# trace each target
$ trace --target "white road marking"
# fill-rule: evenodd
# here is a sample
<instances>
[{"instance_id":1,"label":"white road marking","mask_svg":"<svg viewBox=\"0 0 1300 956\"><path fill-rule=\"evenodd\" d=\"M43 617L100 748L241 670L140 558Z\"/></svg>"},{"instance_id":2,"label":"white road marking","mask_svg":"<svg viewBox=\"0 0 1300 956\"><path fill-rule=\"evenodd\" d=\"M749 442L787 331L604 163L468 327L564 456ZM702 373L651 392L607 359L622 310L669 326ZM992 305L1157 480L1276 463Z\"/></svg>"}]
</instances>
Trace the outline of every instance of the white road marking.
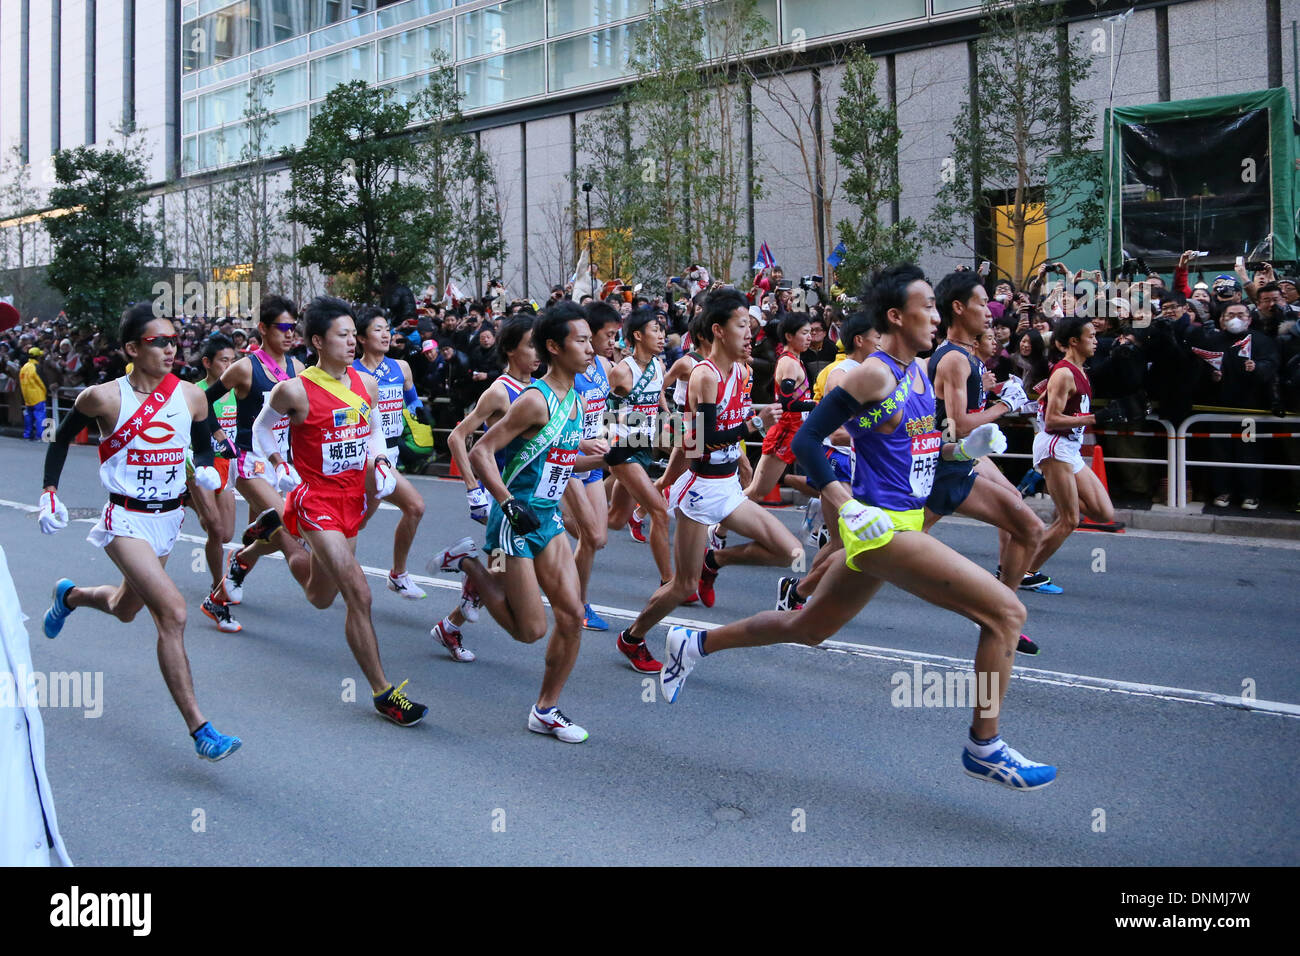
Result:
<instances>
[{"instance_id":1,"label":"white road marking","mask_svg":"<svg viewBox=\"0 0 1300 956\"><path fill-rule=\"evenodd\" d=\"M1285 702L1248 699L1211 692L1016 666L1013 670L1012 679L1094 691L1148 697L1175 702L1202 704L1300 718L1300 705ZM929 653L831 640L814 647L798 644L783 645L815 651L830 652L907 664L919 662L966 672L973 667L973 660ZM459 580L410 573L411 580L421 585L458 592L462 589ZM705 630L721 626L713 622L672 615L664 618L661 623ZM592 604L600 614L633 621L639 612L615 606ZM0 498L0 506L30 513L39 511L39 507ZM388 569L362 565L362 570L369 576L387 580ZM200 544L206 543L206 537L180 533L178 539ZM264 557L284 561L283 555L274 551ZM95 523L96 518L79 518L74 522ZM224 546L231 551L239 546L233 543ZM549 606L549 602L542 596L543 603ZM1220 540L1219 536L1204 536Z\"/></svg>"}]
</instances>

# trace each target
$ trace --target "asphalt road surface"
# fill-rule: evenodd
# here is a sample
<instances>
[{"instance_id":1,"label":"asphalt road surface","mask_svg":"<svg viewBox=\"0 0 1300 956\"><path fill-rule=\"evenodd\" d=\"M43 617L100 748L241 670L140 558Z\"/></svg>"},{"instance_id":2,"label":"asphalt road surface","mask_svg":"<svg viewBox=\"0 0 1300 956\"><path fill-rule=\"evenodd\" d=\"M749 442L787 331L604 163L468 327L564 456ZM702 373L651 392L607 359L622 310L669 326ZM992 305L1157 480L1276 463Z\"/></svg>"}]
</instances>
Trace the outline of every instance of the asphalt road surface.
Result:
<instances>
[{"instance_id":1,"label":"asphalt road surface","mask_svg":"<svg viewBox=\"0 0 1300 956\"><path fill-rule=\"evenodd\" d=\"M965 776L958 760L970 717L966 706L894 706L905 677L966 671L977 640L974 625L888 586L854 622L824 647L780 646L708 657L672 706L617 653L611 633L588 633L560 706L592 736L576 747L525 730L540 681L544 646L516 644L486 614L464 634L478 661L455 664L427 633L458 595L458 579L424 574L427 556L466 533L477 535L459 482L415 479L429 507L409 564L430 597L407 603L383 588L397 511L384 509L359 537L358 556L371 573L375 621L386 671L431 711L421 726L402 730L377 717L343 637L343 602L323 612L310 608L280 560L263 560L247 580L239 635L221 634L197 609L208 587L197 518L188 516L168 569L189 601L188 649L201 707L219 729L243 737L243 749L217 765L199 760L158 671L147 614L127 625L85 609L72 615L58 640L46 641L39 626L55 579L68 575L80 584L117 583L115 568L85 537L104 500L92 447L71 450L60 493L76 519L58 536L40 535L34 518L44 446L0 438L0 536L29 622L34 664L43 673L88 672L101 715L88 718L87 705L46 707L47 764L62 831L74 862L87 865L654 864L1296 865L1300 860L1296 777L1300 740L1300 554L1294 543L1157 533L1074 534L1049 566L1064 595L1022 594L1041 656L1020 657L1001 720L1005 739L1028 757L1060 766L1055 785L1021 794ZM590 598L616 629L626 625L658 583L648 549L620 530L598 559ZM724 623L773 606L778 570L729 568L718 578L716 607L678 609L683 620ZM960 519L941 522L936 536L985 566L995 564L996 532ZM794 528L801 514L791 507L777 513ZM663 626L649 640L662 658ZM350 680L361 700L345 701Z\"/></svg>"}]
</instances>

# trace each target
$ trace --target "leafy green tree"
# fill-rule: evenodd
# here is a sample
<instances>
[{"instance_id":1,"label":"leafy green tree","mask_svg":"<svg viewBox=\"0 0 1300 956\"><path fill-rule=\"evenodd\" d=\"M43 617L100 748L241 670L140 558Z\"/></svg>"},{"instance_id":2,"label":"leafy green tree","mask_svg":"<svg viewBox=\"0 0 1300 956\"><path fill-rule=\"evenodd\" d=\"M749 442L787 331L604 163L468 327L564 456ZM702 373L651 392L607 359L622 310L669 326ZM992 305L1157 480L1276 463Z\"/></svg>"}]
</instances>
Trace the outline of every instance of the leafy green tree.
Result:
<instances>
[{"instance_id":1,"label":"leafy green tree","mask_svg":"<svg viewBox=\"0 0 1300 956\"><path fill-rule=\"evenodd\" d=\"M898 198L901 190L896 174L900 134L894 109L887 103L882 103L875 87L878 65L863 48L855 48L846 59L841 93L835 105L832 147L845 174L842 184L844 197L857 211L856 217L838 221L838 234L846 249L836 273L841 285L854 290L873 269L895 262L915 260L919 252L915 222L909 217L892 224L880 221L880 207Z\"/></svg>"},{"instance_id":2,"label":"leafy green tree","mask_svg":"<svg viewBox=\"0 0 1300 956\"><path fill-rule=\"evenodd\" d=\"M100 149L83 146L54 154L55 186L50 190L49 202L54 208L70 210L64 215L46 218L43 222L51 240L51 260L47 270L47 283L63 296L69 319L107 331L115 329L125 304L147 297L152 282L144 270L157 247L153 231L142 211L145 205L146 163L138 147L124 143L122 147Z\"/></svg>"},{"instance_id":3,"label":"leafy green tree","mask_svg":"<svg viewBox=\"0 0 1300 956\"><path fill-rule=\"evenodd\" d=\"M941 252L960 246L991 259L992 249L977 248L981 236L993 233L997 245L1011 245L1014 263L1009 276L1019 283L1047 256L1046 248L1027 248L1027 233L1052 218L1064 217L1066 229L1076 237L1053 253L1059 259L1091 240L1105 223L1099 190L1076 190L1077 183L1101 183L1100 155L1087 149L1096 125L1090 100L1070 95L1075 86L1090 76L1093 64L1080 39L1068 40L1060 4L1044 4L1034 0L982 0L981 36L976 42L976 77L951 132L952 162L943 173L933 213L923 233L926 242ZM1007 196L1008 216L996 216L992 195L1003 193Z\"/></svg>"},{"instance_id":4,"label":"leafy green tree","mask_svg":"<svg viewBox=\"0 0 1300 956\"><path fill-rule=\"evenodd\" d=\"M32 215L40 208L39 191L32 182L31 166L23 161L21 148L15 145L0 170L0 219L12 220L11 224L0 229L0 267L11 271L4 291L12 295L16 307L24 316L28 311L28 303L33 293L34 276L28 271L39 258L38 244L43 230L41 222Z\"/></svg>"}]
</instances>

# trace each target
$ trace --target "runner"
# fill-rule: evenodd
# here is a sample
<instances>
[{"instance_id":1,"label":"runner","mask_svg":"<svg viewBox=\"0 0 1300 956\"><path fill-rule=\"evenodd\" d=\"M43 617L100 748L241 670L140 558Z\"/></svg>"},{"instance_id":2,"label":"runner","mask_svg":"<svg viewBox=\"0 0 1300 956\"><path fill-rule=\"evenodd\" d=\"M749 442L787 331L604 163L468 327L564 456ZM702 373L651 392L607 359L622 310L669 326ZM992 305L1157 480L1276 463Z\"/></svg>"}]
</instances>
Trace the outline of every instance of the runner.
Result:
<instances>
[{"instance_id":1,"label":"runner","mask_svg":"<svg viewBox=\"0 0 1300 956\"><path fill-rule=\"evenodd\" d=\"M306 341L317 354L319 364L275 386L253 425L254 450L280 475L285 469L275 425L282 416L289 417L292 444L301 481L287 490L283 529L286 534L306 540L310 553L298 548L289 561L291 571L314 607L327 609L341 591L346 605L345 632L349 646L370 685L374 706L381 716L401 726L415 726L427 713L427 707L412 701L403 693L406 681L395 688L384 675L371 615L371 590L355 555L356 539L365 512L367 471L372 470L378 498L384 498L396 489L396 469L386 456L388 448L381 429L370 424L379 400L377 384L351 367L356 350L356 332L351 306L335 297L320 296L305 307Z\"/></svg>"},{"instance_id":2,"label":"runner","mask_svg":"<svg viewBox=\"0 0 1300 956\"><path fill-rule=\"evenodd\" d=\"M416 416L423 411L423 404L416 391L410 367L406 361L386 356L393 338L383 309L368 307L359 310L356 318L358 341L363 354L352 363L355 370L373 378L378 389L379 401L377 407L379 427L386 441L386 455L390 463L397 464L403 430L403 409L410 409ZM424 500L405 475L396 472L396 488L387 499L401 510L401 516L395 530L392 566L388 575L387 588L406 599L423 599L427 594L412 581L406 569L407 557L425 511ZM371 481L367 487L367 506L362 528L379 508L379 500Z\"/></svg>"},{"instance_id":3,"label":"runner","mask_svg":"<svg viewBox=\"0 0 1300 956\"><path fill-rule=\"evenodd\" d=\"M559 711L558 700L579 652L583 615L577 570L558 509L573 468L591 468L600 458L579 455L582 432L582 411L573 379L591 364L594 355L586 312L570 300L560 300L545 309L533 327L533 346L548 360L547 376L530 384L470 451L470 460L494 500L487 522L486 548L492 564L504 564L504 575L491 574L478 559L478 547L467 537L435 556L430 566L451 573L464 572L496 621L518 642L533 644L546 635L546 615L539 591L546 592L556 623L546 652L544 677L536 703L529 711L528 730L551 735L567 743L585 742L589 733ZM496 462L500 453L508 460L503 474Z\"/></svg>"},{"instance_id":4,"label":"runner","mask_svg":"<svg viewBox=\"0 0 1300 956\"><path fill-rule=\"evenodd\" d=\"M470 518L483 524L487 523L491 499L476 475L467 448L468 439L482 426L490 427L500 419L534 379L533 374L539 365L532 340L533 316L522 314L509 319L502 327L496 346L499 355L506 364L506 370L490 384L474 406L451 432L448 441L449 451L465 482ZM481 599L471 580L467 577L457 606L431 629L430 633L457 662L473 662L476 656L462 644L462 627L465 622L478 622ZM509 460L499 453L497 457L498 470L504 469ZM431 573L437 569L430 564Z\"/></svg>"},{"instance_id":5,"label":"runner","mask_svg":"<svg viewBox=\"0 0 1300 956\"><path fill-rule=\"evenodd\" d=\"M82 607L94 608L129 624L143 607L149 610L158 632L157 653L163 678L187 726L199 757L214 761L227 757L241 747L240 738L219 733L199 710L184 644L186 600L164 570L185 516L179 499L185 485L184 468L186 445L194 448L196 484L211 491L221 484L214 466L206 402L200 389L170 374L180 338L171 319L154 317L152 303L138 303L124 311L118 337L134 370L121 378L82 390L47 450L39 517L41 532L52 534L68 525L68 512L56 494L69 445L82 429L97 424L101 437L99 474L110 499L87 540L103 550L124 575L121 584L79 587L66 577L55 585L52 605L43 618L46 637L57 638L71 612Z\"/></svg>"},{"instance_id":6,"label":"runner","mask_svg":"<svg viewBox=\"0 0 1300 956\"><path fill-rule=\"evenodd\" d=\"M687 391L690 374L697 363L708 358L710 343L700 335L699 326L704 320L704 312L702 306L691 319L689 333L692 348L680 357L665 374L664 393L670 395L674 413L680 416L685 416L687 405ZM684 447L675 442L670 452L669 461L662 476L654 482L656 488L666 496L679 476L686 470L688 463ZM701 306L705 297L701 294Z\"/></svg>"},{"instance_id":7,"label":"runner","mask_svg":"<svg viewBox=\"0 0 1300 956\"><path fill-rule=\"evenodd\" d=\"M1029 400L1016 380L1009 380L986 409L985 366L975 354L978 337L989 330L988 296L979 273L959 270L944 277L935 289L936 303L941 318L939 334L945 338L928 360L927 369L936 397L936 420L947 439L962 439L982 425L1021 410ZM999 579L1014 591L1024 579L1028 564L1041 542L1045 527L1012 484L989 457L974 462L938 461L932 490L926 501L924 528L927 533L943 517L955 512L999 528ZM1037 644L1022 634L1018 640L1018 651L1031 655L1039 653Z\"/></svg>"},{"instance_id":8,"label":"runner","mask_svg":"<svg viewBox=\"0 0 1300 956\"><path fill-rule=\"evenodd\" d=\"M1065 357L1051 368L1047 389L1038 412L1041 429L1034 439L1033 466L1044 476L1048 492L1056 507L1056 515L1031 561L1030 567L1035 575L1079 525L1080 510L1095 522L1108 523L1114 520L1113 506L1106 489L1080 456L1080 444L1087 426L1110 427L1125 423L1126 417L1117 402L1091 414L1091 386L1082 365L1096 352L1096 334L1091 321L1081 316L1071 316L1059 323L1053 334L1053 341L1064 347Z\"/></svg>"},{"instance_id":9,"label":"runner","mask_svg":"<svg viewBox=\"0 0 1300 956\"><path fill-rule=\"evenodd\" d=\"M880 331L865 313L858 312L846 317L841 328L841 343L848 343L849 351L826 370L826 376L822 383L822 398L841 384L845 376L879 348ZM821 531L826 541L817 543L818 551L805 578L783 577L778 583L776 610L799 610L815 590L818 582L831 566L833 556L844 547L834 521L823 524ZM834 471L837 480L851 485L853 470L852 438L842 425L823 441L823 450ZM822 514L821 497L809 499L809 514L820 522ZM805 518L805 533L813 522Z\"/></svg>"},{"instance_id":10,"label":"runner","mask_svg":"<svg viewBox=\"0 0 1300 956\"><path fill-rule=\"evenodd\" d=\"M609 630L609 625L591 607L586 597L596 552L606 547L608 533L608 511L603 468L596 468L589 471L575 473L565 492L564 503L566 524L577 539L574 557L578 572L584 609L583 628L601 631ZM575 382L583 403L583 441L579 448L584 455L604 455L609 447L605 435L605 416L610 387L608 375L613 364L610 357L623 319L617 309L605 302L593 301L586 306L587 321L590 328L594 355L591 365L576 377Z\"/></svg>"},{"instance_id":11,"label":"runner","mask_svg":"<svg viewBox=\"0 0 1300 956\"><path fill-rule=\"evenodd\" d=\"M610 474L619 481L612 497L608 514L608 529L617 530L630 522L635 504L651 523L648 540L661 583L666 583L672 575L667 503L646 472L652 463L659 411L663 403L664 366L657 356L663 351L664 331L653 310L643 306L627 317L624 339L633 346L633 353L617 363L609 373L609 407L616 415L610 449L605 458ZM638 521L633 521L633 537L646 541L644 534L638 536Z\"/></svg>"},{"instance_id":12,"label":"runner","mask_svg":"<svg viewBox=\"0 0 1300 956\"><path fill-rule=\"evenodd\" d=\"M288 559L293 552L302 550L289 535L279 534L284 504L282 495L300 481L292 465L286 461L275 471L254 451L252 425L265 406L269 394L276 383L298 376L304 366L286 352L293 344L298 318L297 306L289 299L276 295L266 295L259 304L259 325L262 347L230 365L220 380L223 388L208 389L210 411L232 390L236 398L237 433L234 438L236 452L235 488L248 504L251 522L242 535L243 548L232 553L226 567L225 593L229 604L242 602L244 580L261 556L279 547ZM274 426L280 458L290 456L288 417L281 417Z\"/></svg>"},{"instance_id":13,"label":"runner","mask_svg":"<svg viewBox=\"0 0 1300 956\"><path fill-rule=\"evenodd\" d=\"M212 583L211 590L200 608L223 632L238 633L243 627L231 616L229 600L223 585L226 562L223 545L232 539L235 527L236 505L230 472L231 458L215 457L214 464L222 482L215 492L202 487L193 479L193 464L187 457L187 495L199 518L206 536L205 556ZM221 390L220 377L238 357L233 341L215 332L205 341L201 357L206 379L199 386L206 392L214 388ZM214 454L223 455L237 434L236 401L228 395L213 405L217 428L212 443Z\"/></svg>"},{"instance_id":14,"label":"runner","mask_svg":"<svg viewBox=\"0 0 1300 956\"><path fill-rule=\"evenodd\" d=\"M669 629L661 685L670 703L678 698L685 679L705 656L726 649L791 642L817 645L834 634L858 613L887 581L933 604L959 613L981 626L974 667L985 698L977 703L961 760L966 773L1016 789L1036 789L1054 781L1057 768L1029 761L1003 742L998 730L1001 702L1010 678L1014 649L1026 612L1013 592L995 585L989 573L921 530L936 458L974 459L1005 448L1005 437L989 422L956 443L943 443L934 416L934 395L917 354L930 348L938 319L933 292L920 269L907 263L876 273L863 300L873 323L887 325L879 350L847 375L800 428L793 444L811 482L822 490L827 513L836 515L846 555L827 572L808 605L794 612L768 611L734 624L704 631L675 626ZM846 422L853 438L855 459L852 489L836 477L822 450L821 440Z\"/></svg>"},{"instance_id":15,"label":"runner","mask_svg":"<svg viewBox=\"0 0 1300 956\"><path fill-rule=\"evenodd\" d=\"M618 646L638 672L655 672L661 668L644 644L645 634L696 590L696 577L692 572L708 555L709 526L719 524L751 538L751 543L721 552L733 563L785 565L804 553L797 541L775 516L747 498L736 477L740 438L755 433L754 422L744 420L744 370L742 364L750 334L747 298L736 289L711 292L704 306L704 319L698 330L702 341L711 341L710 358L699 362L691 373L688 388L687 425L690 472L681 476L673 485L668 502L678 515L674 538L676 572L670 582L659 587L630 627L619 636ZM776 408L769 406L764 410L769 426L777 420ZM705 599L704 582L700 581L700 598L711 607L712 595Z\"/></svg>"},{"instance_id":16,"label":"runner","mask_svg":"<svg viewBox=\"0 0 1300 956\"><path fill-rule=\"evenodd\" d=\"M783 414L775 426L767 431L763 441L762 454L752 480L745 490L745 495L752 501L759 502L779 483L812 497L817 495L802 477L784 474L796 461L789 444L809 411L816 407L811 397L812 385L801 357L811 343L810 318L807 313L786 313L779 323L779 334L783 347L774 372L774 391Z\"/></svg>"}]
</instances>

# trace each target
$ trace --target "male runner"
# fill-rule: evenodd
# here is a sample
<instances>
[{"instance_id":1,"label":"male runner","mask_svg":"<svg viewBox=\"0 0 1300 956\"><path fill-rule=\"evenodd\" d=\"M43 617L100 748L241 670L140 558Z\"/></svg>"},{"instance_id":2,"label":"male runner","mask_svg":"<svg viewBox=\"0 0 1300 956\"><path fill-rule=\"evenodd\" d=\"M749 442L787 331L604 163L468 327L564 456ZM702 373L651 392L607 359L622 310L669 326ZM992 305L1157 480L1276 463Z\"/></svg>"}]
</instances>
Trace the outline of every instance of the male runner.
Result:
<instances>
[{"instance_id":1,"label":"male runner","mask_svg":"<svg viewBox=\"0 0 1300 956\"><path fill-rule=\"evenodd\" d=\"M574 379L583 404L583 441L579 449L586 455L603 455L609 448L605 435L605 416L610 387L609 378L615 341L622 323L622 317L617 309L605 302L592 301L585 307L592 338L593 356L592 364ZM578 541L574 556L578 571L584 610L583 628L602 631L610 627L591 607L586 597L596 552L606 547L608 533L608 503L605 490L603 468L595 468L588 471L575 473L565 492L565 510Z\"/></svg>"},{"instance_id":2,"label":"male runner","mask_svg":"<svg viewBox=\"0 0 1300 956\"><path fill-rule=\"evenodd\" d=\"M486 548L493 563L504 562L504 575L492 575L477 558L478 550L472 538L465 538L435 556L430 565L449 573L465 572L494 618L516 641L532 644L546 634L546 616L539 589L547 595L556 621L546 652L545 672L538 699L529 712L528 729L538 734L550 734L567 743L585 742L588 732L568 719L558 708L558 699L579 652L583 615L576 564L558 510L572 471L597 465L599 457L579 455L582 432L582 410L573 379L592 362L591 334L585 311L573 301L560 300L546 307L533 326L533 344L548 361L547 376L529 385L501 418L472 448L469 459L494 500L487 522ZM503 472L497 465L497 453L503 453L508 462Z\"/></svg>"},{"instance_id":3,"label":"male runner","mask_svg":"<svg viewBox=\"0 0 1300 956\"><path fill-rule=\"evenodd\" d=\"M451 432L448 441L449 450L465 482L471 519L486 525L491 500L475 473L467 446L468 438L481 427L494 425L534 380L533 373L539 364L532 340L533 316L520 313L504 323L496 344L497 352L506 364L506 370L488 386L475 405ZM473 652L463 646L461 628L466 621L473 623L479 619L480 596L471 579L466 577L458 606L431 629L430 633L457 662L471 662L475 660ZM507 462L503 456L497 455L498 470L504 468Z\"/></svg>"},{"instance_id":4,"label":"male runner","mask_svg":"<svg viewBox=\"0 0 1300 956\"><path fill-rule=\"evenodd\" d=\"M379 398L376 383L351 367L356 350L356 332L350 304L336 298L321 295L304 308L305 338L318 356L318 364L275 386L253 425L254 450L281 474L284 464L274 426L281 416L288 416L296 465L302 481L287 490L283 520L283 532L306 540L311 550L305 557L300 547L289 561L291 571L314 607L327 609L341 591L346 604L345 632L348 643L371 688L373 705L382 716L400 726L415 726L427 713L427 707L412 701L403 693L406 681L395 688L384 675L371 616L371 590L355 555L356 539L365 512L367 471L373 468L378 499L392 493L396 486L396 467L389 461L383 432L370 424Z\"/></svg>"},{"instance_id":5,"label":"male runner","mask_svg":"<svg viewBox=\"0 0 1300 956\"><path fill-rule=\"evenodd\" d=\"M744 420L744 370L742 364L750 334L747 298L738 290L712 291L704 305L704 320L699 329L702 341L711 341L710 357L693 368L688 385L687 420L690 471L675 481L668 501L679 517L674 534L675 572L672 580L658 588L636 620L619 637L619 646L637 671L654 672L661 668L644 644L645 634L696 590L696 576L692 573L708 552L709 526L719 524L751 538L751 543L723 551L735 563L785 565L804 552L796 540L777 518L747 497L736 478L740 439L755 433L755 422ZM764 419L769 426L779 417L774 406L764 408Z\"/></svg>"},{"instance_id":6,"label":"male runner","mask_svg":"<svg viewBox=\"0 0 1300 956\"><path fill-rule=\"evenodd\" d=\"M1041 427L1033 442L1033 466L1044 476L1048 492L1056 506L1056 513L1030 563L1030 569L1040 569L1079 525L1080 509L1094 522L1107 523L1114 521L1113 505L1105 488L1080 455L1080 444L1087 426L1110 427L1126 422L1126 416L1116 402L1095 413L1091 413L1091 387L1082 365L1096 352L1096 334L1091 321L1082 316L1071 316L1058 323L1052 340L1064 348L1065 357L1052 367L1038 414Z\"/></svg>"},{"instance_id":7,"label":"male runner","mask_svg":"<svg viewBox=\"0 0 1300 956\"><path fill-rule=\"evenodd\" d=\"M651 522L648 541L662 584L672 576L667 504L646 473L653 460L653 448L657 434L658 414L663 402L663 365L658 356L663 351L664 331L653 310L643 306L627 317L624 340L633 345L633 353L614 365L608 376L611 390L607 403L618 419L613 423L612 446L605 458L610 474L618 480L609 508L608 529L621 529L632 517L635 504Z\"/></svg>"},{"instance_id":8,"label":"male runner","mask_svg":"<svg viewBox=\"0 0 1300 956\"><path fill-rule=\"evenodd\" d=\"M231 479L231 458L217 456L213 463L222 481L215 492L202 487L191 475L187 491L206 535L205 556L212 582L212 589L200 608L223 632L236 633L243 628L231 615L229 597L223 586L226 562L223 546L233 538L236 514L236 504ZM233 341L215 332L204 344L200 358L206 375L200 387L206 392L214 388L224 391L219 378L238 357ZM228 395L213 404L217 428L212 444L215 455L223 454L237 434L236 401ZM188 470L192 472L192 465L187 464Z\"/></svg>"},{"instance_id":9,"label":"male runner","mask_svg":"<svg viewBox=\"0 0 1300 956\"><path fill-rule=\"evenodd\" d=\"M67 577L55 584L52 605L43 619L46 637L57 638L71 612L80 607L92 607L129 624L144 606L154 619L158 634L157 653L163 678L187 725L199 757L216 762L240 748L240 738L219 733L199 710L184 644L186 601L164 569L184 518L180 497L185 485L185 450L191 446L196 460L195 483L212 492L221 482L213 462L207 403L200 389L170 374L179 340L171 319L154 317L152 303L137 303L124 312L118 336L134 369L122 378L82 389L47 451L39 517L41 531L49 535L67 526L69 513L55 493L70 443L82 429L96 423L100 432L100 479L110 498L87 540L103 550L123 574L122 584L78 587Z\"/></svg>"},{"instance_id":10,"label":"male runner","mask_svg":"<svg viewBox=\"0 0 1300 956\"><path fill-rule=\"evenodd\" d=\"M409 409L418 416L424 406L416 391L410 367L406 361L386 356L393 336L382 308L368 307L359 310L356 318L358 339L363 354L352 363L354 369L374 379L378 392L378 425L386 443L386 455L390 463L397 464L403 430L403 409ZM392 566L388 575L388 589L407 599L423 599L427 594L412 581L406 569L407 557L425 511L425 501L405 476L396 472L396 487L388 499L402 511L395 531ZM380 506L376 490L372 483L367 490L367 507L363 527Z\"/></svg>"},{"instance_id":11,"label":"male runner","mask_svg":"<svg viewBox=\"0 0 1300 956\"><path fill-rule=\"evenodd\" d=\"M996 585L991 575L922 530L924 503L931 489L936 459L973 459L1005 448L1005 437L989 422L956 443L943 443L934 416L934 394L917 354L930 348L938 320L933 291L917 266L904 264L876 273L862 301L873 322L887 324L879 350L850 372L812 414L796 435L794 449L812 484L822 489L826 515L836 515L846 555L827 572L807 607L793 612L767 611L732 625L704 631L670 627L661 684L670 703L677 699L685 679L704 656L724 649L786 643L819 644L848 623L887 581L938 606L958 612L981 626L975 665L979 685L997 693L997 701L978 701L961 760L966 774L1027 791L1053 782L1057 768L1029 761L1001 741L998 720L1025 611L1013 591ZM836 478L820 442L842 424L848 424L855 455L852 489Z\"/></svg>"},{"instance_id":12,"label":"male runner","mask_svg":"<svg viewBox=\"0 0 1300 956\"><path fill-rule=\"evenodd\" d=\"M940 318L940 337L947 335L928 360L927 370L936 396L936 419L948 440L964 438L984 423L995 422L1008 412L1018 412L1029 401L1021 386L1009 380L994 401L985 409L984 364L975 356L976 340L991 321L986 290L978 272L960 271L946 275L934 290ZM1022 583L1030 560L1041 542L1045 526L1026 504L1018 491L989 458L982 458L974 462L938 461L932 490L926 501L924 530L928 532L942 517L956 512L999 528L999 579L1014 591ZM1025 635L1018 636L1018 651L1031 655L1039 653L1039 647Z\"/></svg>"},{"instance_id":13,"label":"male runner","mask_svg":"<svg viewBox=\"0 0 1300 956\"><path fill-rule=\"evenodd\" d=\"M235 394L237 418L235 488L248 503L251 522L242 537L243 549L231 553L227 568L225 588L230 604L242 602L244 580L260 556L280 547L287 560L295 550L302 550L289 536L279 532L284 504L282 496L300 480L287 458L289 454L289 420L283 416L273 424L282 465L274 471L263 457L254 451L252 425L265 406L269 394L277 382L287 381L300 373L304 365L286 352L293 344L299 315L293 301L278 295L266 295L259 304L259 325L262 347L231 364L221 378L221 385ZM219 387L208 390L210 410L228 394Z\"/></svg>"},{"instance_id":14,"label":"male runner","mask_svg":"<svg viewBox=\"0 0 1300 956\"><path fill-rule=\"evenodd\" d=\"M687 392L690 374L696 364L708 358L710 343L701 336L698 325L705 320L702 306L691 320L689 334L692 348L680 357L665 374L664 385L664 394L670 394L674 413L685 417L687 405ZM671 450L668 464L660 478L654 482L656 488L666 496L677 479L686 469L688 464L684 448L675 443Z\"/></svg>"}]
</instances>

